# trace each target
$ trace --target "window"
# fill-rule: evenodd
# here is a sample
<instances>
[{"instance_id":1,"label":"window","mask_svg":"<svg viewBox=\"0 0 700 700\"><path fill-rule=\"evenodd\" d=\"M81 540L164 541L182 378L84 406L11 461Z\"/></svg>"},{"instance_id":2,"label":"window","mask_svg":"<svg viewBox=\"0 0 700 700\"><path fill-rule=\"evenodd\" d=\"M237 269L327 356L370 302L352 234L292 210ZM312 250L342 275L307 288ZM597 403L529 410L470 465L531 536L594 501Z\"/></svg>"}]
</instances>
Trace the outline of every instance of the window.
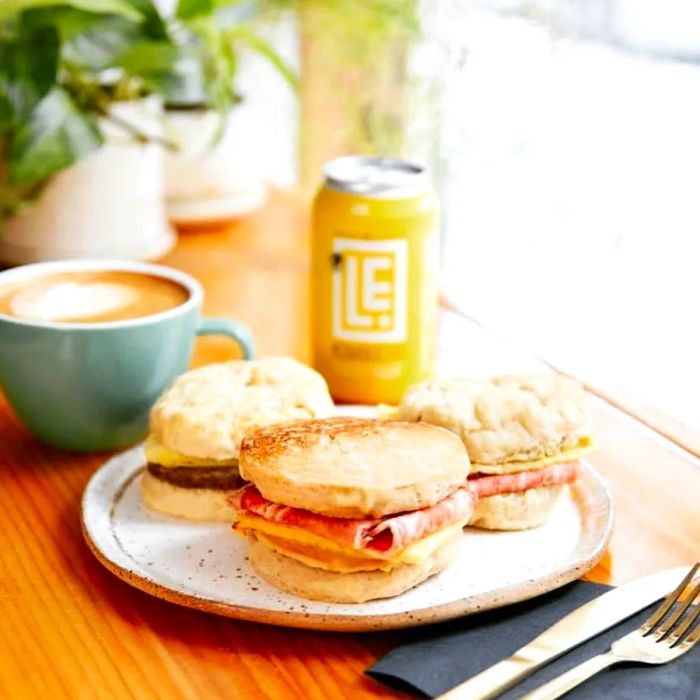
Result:
<instances>
[{"instance_id":1,"label":"window","mask_svg":"<svg viewBox=\"0 0 700 700\"><path fill-rule=\"evenodd\" d=\"M527 2L451 2L429 16L427 44L443 50L442 95L442 121L435 168L444 208L443 278L448 297L473 317L501 331L560 367L603 387L631 394L688 425L700 428L700 337L697 323L700 286L700 6L690 1L555 2Z\"/></svg>"}]
</instances>

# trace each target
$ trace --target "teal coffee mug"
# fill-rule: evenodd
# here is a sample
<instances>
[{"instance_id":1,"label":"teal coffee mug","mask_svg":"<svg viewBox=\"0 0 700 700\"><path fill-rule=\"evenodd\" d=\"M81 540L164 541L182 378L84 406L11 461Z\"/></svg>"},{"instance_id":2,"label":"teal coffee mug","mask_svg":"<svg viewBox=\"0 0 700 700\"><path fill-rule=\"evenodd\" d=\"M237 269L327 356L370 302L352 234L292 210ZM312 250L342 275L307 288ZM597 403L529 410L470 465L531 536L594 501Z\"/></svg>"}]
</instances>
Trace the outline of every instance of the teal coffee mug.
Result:
<instances>
[{"instance_id":1,"label":"teal coffee mug","mask_svg":"<svg viewBox=\"0 0 700 700\"><path fill-rule=\"evenodd\" d=\"M175 378L187 369L196 335L212 334L228 335L239 344L244 358L249 359L255 354L251 333L245 326L229 319L209 319L200 317L203 295L202 286L191 276L167 267L144 263L91 260L75 260L32 264L0 272L0 302L6 289L20 289L43 276L79 272L130 272L168 280L182 288L182 302L164 311L125 320L89 322L65 322L19 317L0 306L0 387L18 416L35 436L45 443L68 450L95 451L119 448L136 442L147 433L149 409ZM49 303L62 303L54 297Z\"/></svg>"}]
</instances>

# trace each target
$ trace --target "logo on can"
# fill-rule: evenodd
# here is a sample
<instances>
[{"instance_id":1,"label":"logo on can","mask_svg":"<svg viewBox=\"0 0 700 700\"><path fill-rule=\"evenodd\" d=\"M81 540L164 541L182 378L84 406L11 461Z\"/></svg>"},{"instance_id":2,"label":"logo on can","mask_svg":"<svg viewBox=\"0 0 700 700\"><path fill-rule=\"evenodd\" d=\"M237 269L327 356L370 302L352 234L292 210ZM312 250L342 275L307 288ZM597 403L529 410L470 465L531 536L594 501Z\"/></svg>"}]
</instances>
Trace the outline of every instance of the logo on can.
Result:
<instances>
[{"instance_id":1,"label":"logo on can","mask_svg":"<svg viewBox=\"0 0 700 700\"><path fill-rule=\"evenodd\" d=\"M333 335L335 339L369 343L403 342L406 338L407 260L407 241L403 239L375 240L363 240L335 237L333 241L333 253L338 262L333 272Z\"/></svg>"}]
</instances>

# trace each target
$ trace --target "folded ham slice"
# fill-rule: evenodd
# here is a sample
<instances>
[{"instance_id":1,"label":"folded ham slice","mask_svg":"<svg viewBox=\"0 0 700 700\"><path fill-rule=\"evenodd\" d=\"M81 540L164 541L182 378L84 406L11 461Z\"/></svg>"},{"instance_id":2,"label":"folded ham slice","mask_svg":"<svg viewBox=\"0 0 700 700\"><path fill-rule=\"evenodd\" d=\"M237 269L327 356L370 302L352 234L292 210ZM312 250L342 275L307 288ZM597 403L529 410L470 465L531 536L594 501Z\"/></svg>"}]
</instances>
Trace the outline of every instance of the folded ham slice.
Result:
<instances>
[{"instance_id":1,"label":"folded ham slice","mask_svg":"<svg viewBox=\"0 0 700 700\"><path fill-rule=\"evenodd\" d=\"M409 545L451 524L466 521L473 511L477 499L471 488L460 488L434 506L415 511L389 516L379 519L347 519L328 516L272 502L264 498L254 486L249 485L230 498L230 503L237 509L251 512L271 522L303 529L349 548L376 552L389 557Z\"/></svg>"},{"instance_id":2,"label":"folded ham slice","mask_svg":"<svg viewBox=\"0 0 700 700\"><path fill-rule=\"evenodd\" d=\"M578 462L574 461L550 466L543 468L499 475L490 475L477 473L469 475L468 482L478 498L482 498L502 494L521 492L531 488L535 488L559 485L572 482L576 479Z\"/></svg>"}]
</instances>

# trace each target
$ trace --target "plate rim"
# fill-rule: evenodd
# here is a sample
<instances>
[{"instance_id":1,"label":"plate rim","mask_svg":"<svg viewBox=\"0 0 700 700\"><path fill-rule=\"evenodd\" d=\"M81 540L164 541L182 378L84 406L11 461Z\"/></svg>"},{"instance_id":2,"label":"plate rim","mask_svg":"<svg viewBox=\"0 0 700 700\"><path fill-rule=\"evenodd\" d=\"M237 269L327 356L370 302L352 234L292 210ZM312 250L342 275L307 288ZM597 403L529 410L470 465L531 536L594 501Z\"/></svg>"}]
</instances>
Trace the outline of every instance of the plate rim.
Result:
<instances>
[{"instance_id":1,"label":"plate rim","mask_svg":"<svg viewBox=\"0 0 700 700\"><path fill-rule=\"evenodd\" d=\"M300 612L268 609L238 605L178 590L162 583L129 567L128 559L137 564L121 546L111 526L115 502L128 486L144 469L143 464L136 464L119 479L117 488L111 488L109 512L101 514L107 521L110 544L116 547L122 561L118 561L101 547L95 532L101 530L96 524L89 522L86 513L93 498L99 498L100 482L117 461L128 460L131 454L142 453L142 444L110 457L95 471L86 485L81 501L81 527L84 538L93 555L110 572L130 585L157 598L182 606L230 618L278 626L339 632L358 632L381 631L433 624L517 603L557 589L579 578L592 569L603 557L611 536L614 517L614 506L610 491L602 476L585 460L581 461L582 471L589 490L582 488L582 473L572 489L572 499L582 517L582 532L572 556L587 538L593 539L593 545L587 555L565 560L559 567L541 576L465 597L461 599L411 611L366 615ZM585 516L589 514L585 507L586 493L597 491L605 508L603 526L586 533Z\"/></svg>"}]
</instances>

